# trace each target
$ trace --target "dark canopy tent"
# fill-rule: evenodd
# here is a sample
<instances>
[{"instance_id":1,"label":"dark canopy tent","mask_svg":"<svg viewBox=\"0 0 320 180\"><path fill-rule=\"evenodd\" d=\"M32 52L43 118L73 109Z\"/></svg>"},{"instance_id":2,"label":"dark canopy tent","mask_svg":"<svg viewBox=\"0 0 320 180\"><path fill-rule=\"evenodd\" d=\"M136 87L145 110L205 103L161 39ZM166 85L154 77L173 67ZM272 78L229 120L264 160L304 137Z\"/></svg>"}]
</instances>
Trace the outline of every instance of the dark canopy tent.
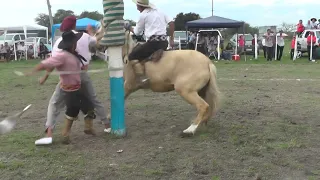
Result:
<instances>
[{"instance_id":1,"label":"dark canopy tent","mask_svg":"<svg viewBox=\"0 0 320 180\"><path fill-rule=\"evenodd\" d=\"M188 22L185 24L186 30L186 34L189 29L212 28L238 28L242 27L243 29L243 34L245 34L245 25L244 27L245 22L241 21L238 21L222 17L218 16L213 16ZM245 60L246 58L246 54L244 51L245 55ZM236 39L238 37L237 35ZM235 40L238 41L238 39Z\"/></svg>"},{"instance_id":2,"label":"dark canopy tent","mask_svg":"<svg viewBox=\"0 0 320 180\"><path fill-rule=\"evenodd\" d=\"M244 22L242 21L238 21L222 17L218 16L213 16L188 22L185 25L187 29L194 28L239 28L244 25Z\"/></svg>"}]
</instances>

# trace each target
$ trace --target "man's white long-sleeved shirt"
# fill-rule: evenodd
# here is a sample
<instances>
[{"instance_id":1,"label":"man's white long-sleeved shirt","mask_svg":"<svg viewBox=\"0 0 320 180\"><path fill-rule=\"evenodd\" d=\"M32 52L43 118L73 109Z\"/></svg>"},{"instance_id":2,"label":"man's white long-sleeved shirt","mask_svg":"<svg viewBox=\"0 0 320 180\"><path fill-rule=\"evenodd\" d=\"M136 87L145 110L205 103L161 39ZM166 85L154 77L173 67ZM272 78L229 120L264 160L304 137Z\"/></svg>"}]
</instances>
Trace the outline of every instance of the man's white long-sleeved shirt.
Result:
<instances>
[{"instance_id":1,"label":"man's white long-sleeved shirt","mask_svg":"<svg viewBox=\"0 0 320 180\"><path fill-rule=\"evenodd\" d=\"M84 32L82 36L77 42L77 46L76 51L88 61L86 62L83 61L84 66L85 65L89 65L89 64L91 60L91 53L89 49L89 45L93 43L96 43L96 37L90 36L89 34L85 33ZM59 43L62 41L62 37L60 37L55 43L52 50L52 55L53 57L55 53L60 51L62 50L58 48ZM73 30L74 33L78 33L78 32ZM82 67L82 64L81 65Z\"/></svg>"},{"instance_id":2,"label":"man's white long-sleeved shirt","mask_svg":"<svg viewBox=\"0 0 320 180\"><path fill-rule=\"evenodd\" d=\"M168 24L173 21L173 20L163 13L157 10L158 9L146 8L148 9L144 9L141 13L141 15L137 23L136 22L136 26L134 29L134 33L137 35L142 35L142 34L144 30L144 34L148 40L152 35L165 35L167 34L167 30L166 29Z\"/></svg>"}]
</instances>

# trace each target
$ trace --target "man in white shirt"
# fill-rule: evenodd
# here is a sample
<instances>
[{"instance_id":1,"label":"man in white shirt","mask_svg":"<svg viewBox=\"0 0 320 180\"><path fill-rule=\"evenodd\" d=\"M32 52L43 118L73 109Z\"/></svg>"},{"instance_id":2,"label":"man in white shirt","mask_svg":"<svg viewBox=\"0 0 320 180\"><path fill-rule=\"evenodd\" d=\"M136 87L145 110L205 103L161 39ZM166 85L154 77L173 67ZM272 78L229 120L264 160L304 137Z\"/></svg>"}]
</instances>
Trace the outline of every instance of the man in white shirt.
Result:
<instances>
[{"instance_id":1,"label":"man in white shirt","mask_svg":"<svg viewBox=\"0 0 320 180\"><path fill-rule=\"evenodd\" d=\"M272 33L271 29L268 29L266 34L264 35L266 48L267 52L267 61L272 61L273 54L274 36Z\"/></svg>"},{"instance_id":2,"label":"man in white shirt","mask_svg":"<svg viewBox=\"0 0 320 180\"><path fill-rule=\"evenodd\" d=\"M279 32L279 36L277 38L277 60L280 61L282 57L283 53L283 51L285 44L283 36L283 32L281 29Z\"/></svg>"},{"instance_id":3,"label":"man in white shirt","mask_svg":"<svg viewBox=\"0 0 320 180\"><path fill-rule=\"evenodd\" d=\"M61 111L65 106L64 97L65 97L63 92L60 88L60 83L58 83L54 92L49 102L47 114L46 131L47 137L40 139L35 142L36 145L43 145L52 144L53 139L52 138L52 132L55 125L57 119ZM110 123L107 118L107 117L103 104L97 100L96 94L91 81L87 73L81 73L81 87L87 92L89 100L94 104L97 114L105 125L105 130L109 131L110 127ZM76 50L87 62L83 61L83 65L81 64L83 70L87 70L91 59L91 54L89 50L89 44L96 44L96 39L93 35L91 26L88 26L87 30L89 34L85 33L84 32L80 39L77 42L77 46ZM76 33L81 33L75 31L76 23L76 17L72 16L67 16L63 21L60 28L61 32L73 30ZM58 44L63 40L61 36L54 44L52 51L52 55L53 57L58 51L62 51L58 48ZM47 73L45 77L40 80L41 85L47 79L49 74ZM92 126L92 124L86 124L86 126ZM53 71L52 70L47 71Z\"/></svg>"},{"instance_id":4,"label":"man in white shirt","mask_svg":"<svg viewBox=\"0 0 320 180\"><path fill-rule=\"evenodd\" d=\"M263 38L262 41L262 45L264 54L264 58L266 58L266 49L265 38Z\"/></svg>"},{"instance_id":5,"label":"man in white shirt","mask_svg":"<svg viewBox=\"0 0 320 180\"><path fill-rule=\"evenodd\" d=\"M137 6L138 11L140 11L141 15L134 29L128 24L124 27L137 35L142 35L143 31L147 39L147 42L133 49L133 50L128 56L129 61L134 61L135 65L135 70L138 75L144 75L143 66L137 62L144 60L150 56L156 51L161 49L166 50L168 46L167 35L167 30L166 30L168 23L170 30L169 34L170 38L170 46L174 48L174 24L173 20L163 13L159 11L147 0L132 0Z\"/></svg>"},{"instance_id":6,"label":"man in white shirt","mask_svg":"<svg viewBox=\"0 0 320 180\"><path fill-rule=\"evenodd\" d=\"M310 21L311 19L310 25L311 29L317 29L317 21L316 23L317 19L315 18L311 18Z\"/></svg>"}]
</instances>

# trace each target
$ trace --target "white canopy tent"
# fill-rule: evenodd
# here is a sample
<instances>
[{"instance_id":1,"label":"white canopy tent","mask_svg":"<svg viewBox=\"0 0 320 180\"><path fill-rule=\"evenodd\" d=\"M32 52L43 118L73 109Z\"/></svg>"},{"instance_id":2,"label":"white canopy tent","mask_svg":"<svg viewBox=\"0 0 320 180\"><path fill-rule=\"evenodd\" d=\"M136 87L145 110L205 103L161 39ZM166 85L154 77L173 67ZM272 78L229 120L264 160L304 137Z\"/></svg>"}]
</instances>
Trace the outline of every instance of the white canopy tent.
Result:
<instances>
[{"instance_id":1,"label":"white canopy tent","mask_svg":"<svg viewBox=\"0 0 320 180\"><path fill-rule=\"evenodd\" d=\"M48 42L48 29L47 27L35 24L33 25L22 25L14 26L0 27L0 31L4 31L4 40L6 39L6 35L8 31L24 31L25 38L27 38L27 31L30 30L45 30L46 32L46 38ZM17 60L17 58L15 46L14 47L15 60ZM34 48L36 48L35 46Z\"/></svg>"},{"instance_id":2,"label":"white canopy tent","mask_svg":"<svg viewBox=\"0 0 320 180\"><path fill-rule=\"evenodd\" d=\"M48 29L47 27L35 24L33 25L26 25L14 26L0 27L0 31L4 31L4 35L5 34L9 31L24 31L25 37L27 37L27 31L30 30L45 30L46 32L46 37L48 41Z\"/></svg>"}]
</instances>

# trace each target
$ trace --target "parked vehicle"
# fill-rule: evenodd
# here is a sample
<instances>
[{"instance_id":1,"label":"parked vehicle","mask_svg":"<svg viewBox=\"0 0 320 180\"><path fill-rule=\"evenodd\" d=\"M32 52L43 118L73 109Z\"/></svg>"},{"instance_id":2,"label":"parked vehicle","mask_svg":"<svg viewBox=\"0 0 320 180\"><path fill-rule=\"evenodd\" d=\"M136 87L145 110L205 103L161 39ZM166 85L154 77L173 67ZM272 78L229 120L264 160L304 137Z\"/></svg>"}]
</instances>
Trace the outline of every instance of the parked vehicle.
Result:
<instances>
[{"instance_id":1,"label":"parked vehicle","mask_svg":"<svg viewBox=\"0 0 320 180\"><path fill-rule=\"evenodd\" d=\"M180 38L181 49L187 49L187 36L186 31L174 31L174 49L179 49L179 36Z\"/></svg>"},{"instance_id":2,"label":"parked vehicle","mask_svg":"<svg viewBox=\"0 0 320 180\"><path fill-rule=\"evenodd\" d=\"M252 41L254 37L250 34L238 34L238 38L238 40L240 36L244 36L245 42L245 51L252 52L252 47L253 49L252 42ZM236 40L237 42L236 36L237 34L234 34L230 40L229 42L230 42L232 46L236 46ZM260 44L258 41L258 50L259 48L259 44Z\"/></svg>"},{"instance_id":3,"label":"parked vehicle","mask_svg":"<svg viewBox=\"0 0 320 180\"><path fill-rule=\"evenodd\" d=\"M16 43L20 43L22 40L20 35L18 34L6 34L6 36L3 34L4 35L0 36L0 44L4 44L6 41L10 47L11 46L15 44Z\"/></svg>"},{"instance_id":4,"label":"parked vehicle","mask_svg":"<svg viewBox=\"0 0 320 180\"><path fill-rule=\"evenodd\" d=\"M4 41L7 42L8 42L9 45L13 45L15 43L24 42L26 38L24 33L7 33L6 36L5 37L4 34L3 33L0 37L0 44L4 44ZM37 33L27 33L27 37L33 37L37 35ZM5 40L4 40L4 36L5 38Z\"/></svg>"},{"instance_id":5,"label":"parked vehicle","mask_svg":"<svg viewBox=\"0 0 320 180\"><path fill-rule=\"evenodd\" d=\"M302 52L300 53L304 53L307 52L307 37L309 36L310 32L314 32L315 35L317 39L315 45L315 46L319 46L319 42L318 44L320 37L320 29L311 29L309 30L305 30L299 37L298 35L297 42L298 50Z\"/></svg>"}]
</instances>

